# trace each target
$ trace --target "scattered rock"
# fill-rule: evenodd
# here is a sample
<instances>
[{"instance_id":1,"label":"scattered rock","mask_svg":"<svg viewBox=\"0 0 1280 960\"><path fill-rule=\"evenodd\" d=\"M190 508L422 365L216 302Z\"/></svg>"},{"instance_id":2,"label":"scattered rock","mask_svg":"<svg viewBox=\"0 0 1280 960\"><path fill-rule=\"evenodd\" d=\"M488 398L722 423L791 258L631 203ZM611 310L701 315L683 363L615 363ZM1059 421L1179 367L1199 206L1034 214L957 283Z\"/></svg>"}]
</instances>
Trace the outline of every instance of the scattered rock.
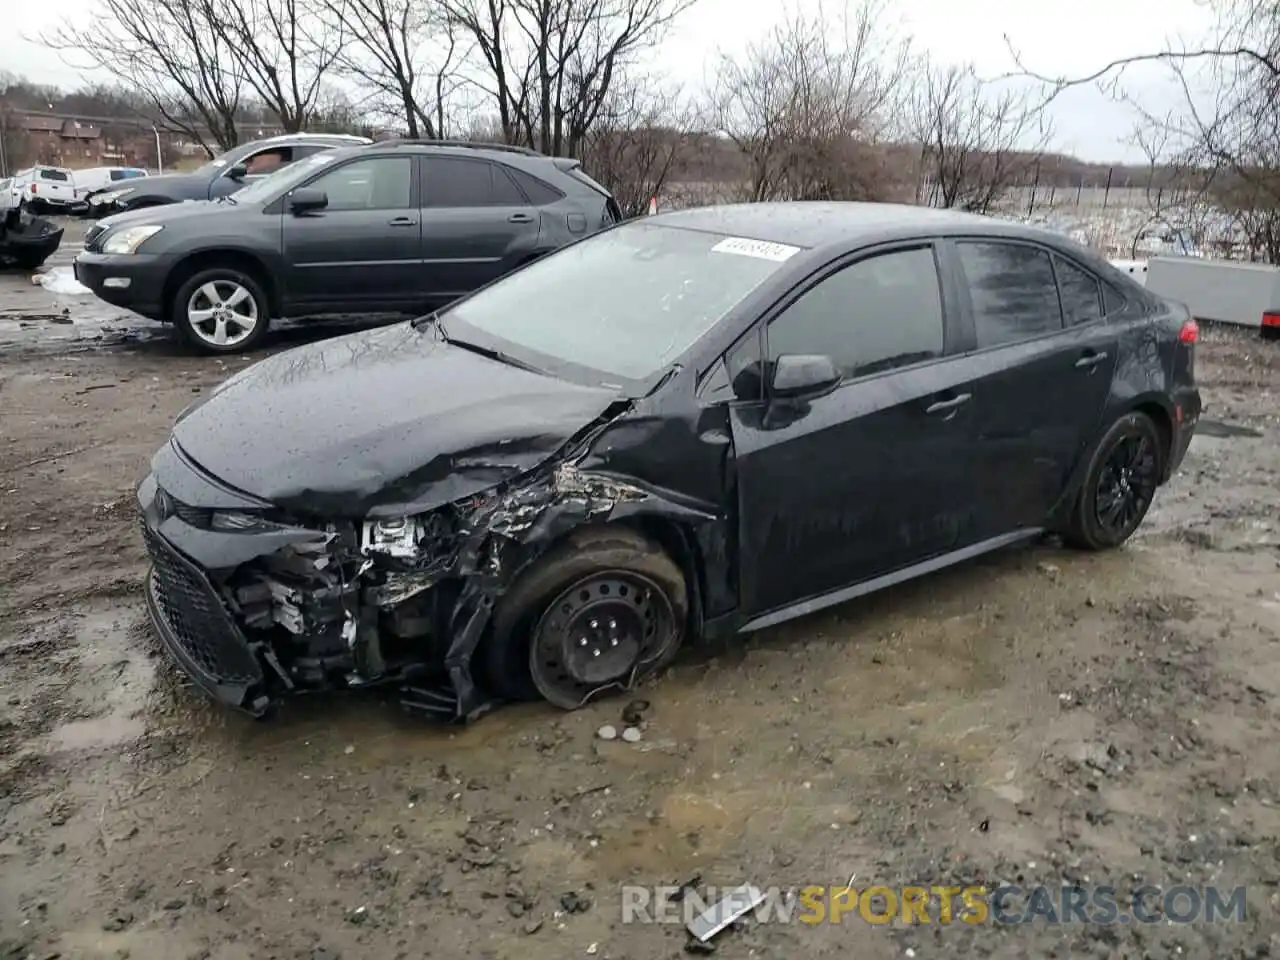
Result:
<instances>
[{"instance_id":1,"label":"scattered rock","mask_svg":"<svg viewBox=\"0 0 1280 960\"><path fill-rule=\"evenodd\" d=\"M642 738L642 734L639 728L631 726L624 729L621 735L623 740L630 743L634 743L639 742Z\"/></svg>"},{"instance_id":2,"label":"scattered rock","mask_svg":"<svg viewBox=\"0 0 1280 960\"><path fill-rule=\"evenodd\" d=\"M164 909L170 911L174 911L181 910L186 905L186 901L180 898L174 898L165 902L163 906Z\"/></svg>"},{"instance_id":3,"label":"scattered rock","mask_svg":"<svg viewBox=\"0 0 1280 960\"><path fill-rule=\"evenodd\" d=\"M102 926L103 930L110 932L118 932L122 931L131 925L134 919L132 912L126 911L118 911L113 913L103 922Z\"/></svg>"},{"instance_id":4,"label":"scattered rock","mask_svg":"<svg viewBox=\"0 0 1280 960\"><path fill-rule=\"evenodd\" d=\"M624 725L631 726L635 726L643 722L644 718L650 707L649 701L645 700L633 700L622 710L621 719Z\"/></svg>"},{"instance_id":5,"label":"scattered rock","mask_svg":"<svg viewBox=\"0 0 1280 960\"><path fill-rule=\"evenodd\" d=\"M568 913L575 914L587 912L591 908L592 902L590 898L581 896L575 891L570 891L561 895L560 900L561 907Z\"/></svg>"},{"instance_id":6,"label":"scattered rock","mask_svg":"<svg viewBox=\"0 0 1280 960\"><path fill-rule=\"evenodd\" d=\"M523 930L524 934L529 935L536 934L542 927L544 922L540 919L536 919L528 922L524 925Z\"/></svg>"},{"instance_id":7,"label":"scattered rock","mask_svg":"<svg viewBox=\"0 0 1280 960\"><path fill-rule=\"evenodd\" d=\"M600 739L609 741L617 739L618 734L617 728L610 724L606 724L598 728L597 735Z\"/></svg>"}]
</instances>

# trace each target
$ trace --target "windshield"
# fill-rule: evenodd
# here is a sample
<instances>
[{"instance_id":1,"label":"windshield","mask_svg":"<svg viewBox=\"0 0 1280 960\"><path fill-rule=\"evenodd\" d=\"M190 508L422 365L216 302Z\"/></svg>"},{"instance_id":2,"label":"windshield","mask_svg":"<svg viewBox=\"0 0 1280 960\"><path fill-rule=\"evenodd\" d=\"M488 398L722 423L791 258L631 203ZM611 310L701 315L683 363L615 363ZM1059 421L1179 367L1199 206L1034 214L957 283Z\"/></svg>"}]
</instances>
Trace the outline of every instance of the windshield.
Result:
<instances>
[{"instance_id":1,"label":"windshield","mask_svg":"<svg viewBox=\"0 0 1280 960\"><path fill-rule=\"evenodd\" d=\"M630 380L644 381L678 358L800 248L654 224L632 223L574 244L474 294L443 314L447 338L465 340L465 330L455 330L454 320L531 351Z\"/></svg>"},{"instance_id":2,"label":"windshield","mask_svg":"<svg viewBox=\"0 0 1280 960\"><path fill-rule=\"evenodd\" d=\"M327 152L319 153L279 168L271 173L253 181L245 187L235 192L230 198L238 203L256 203L271 199L298 182L309 177L333 160L333 154Z\"/></svg>"}]
</instances>

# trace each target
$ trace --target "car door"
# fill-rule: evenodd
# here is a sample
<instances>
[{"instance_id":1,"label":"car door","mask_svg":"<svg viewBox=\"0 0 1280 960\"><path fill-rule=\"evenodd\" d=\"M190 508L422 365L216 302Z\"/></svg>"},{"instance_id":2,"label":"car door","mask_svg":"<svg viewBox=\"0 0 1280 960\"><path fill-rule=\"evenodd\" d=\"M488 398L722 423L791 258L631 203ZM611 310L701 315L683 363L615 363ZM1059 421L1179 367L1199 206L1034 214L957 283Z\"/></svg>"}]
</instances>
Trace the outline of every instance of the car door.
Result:
<instances>
[{"instance_id":1,"label":"car door","mask_svg":"<svg viewBox=\"0 0 1280 960\"><path fill-rule=\"evenodd\" d=\"M286 195L282 213L282 246L286 272L285 291L292 312L358 310L416 310L422 306L420 224L413 156L403 155L356 158L329 169L295 189L321 190L328 199L324 209L294 213Z\"/></svg>"},{"instance_id":2,"label":"car door","mask_svg":"<svg viewBox=\"0 0 1280 960\"><path fill-rule=\"evenodd\" d=\"M539 211L524 196L503 167L482 158L426 156L422 162L424 284L432 303L445 303L479 287L509 271L537 249L540 225Z\"/></svg>"},{"instance_id":3,"label":"car door","mask_svg":"<svg viewBox=\"0 0 1280 960\"><path fill-rule=\"evenodd\" d=\"M1074 466L1092 438L1108 396L1116 364L1118 339L1115 328L1101 321L1101 291L1096 279L1066 258L1037 245L1012 240L959 239L952 248L958 265L973 362L975 419L975 481L981 510L973 534L979 540L1042 525L1062 492Z\"/></svg>"},{"instance_id":4,"label":"car door","mask_svg":"<svg viewBox=\"0 0 1280 960\"><path fill-rule=\"evenodd\" d=\"M758 364L751 351L763 349L765 372L784 354L831 355L844 379L827 394L798 401L771 398L766 387L760 401L734 401L731 418L738 486L742 592L748 615L756 615L899 569L951 550L967 525L967 483L971 409L962 367L950 353L949 318L955 307L949 284L941 279L931 243L876 251L830 271L769 319L760 346L748 339L729 359L731 377Z\"/></svg>"}]
</instances>

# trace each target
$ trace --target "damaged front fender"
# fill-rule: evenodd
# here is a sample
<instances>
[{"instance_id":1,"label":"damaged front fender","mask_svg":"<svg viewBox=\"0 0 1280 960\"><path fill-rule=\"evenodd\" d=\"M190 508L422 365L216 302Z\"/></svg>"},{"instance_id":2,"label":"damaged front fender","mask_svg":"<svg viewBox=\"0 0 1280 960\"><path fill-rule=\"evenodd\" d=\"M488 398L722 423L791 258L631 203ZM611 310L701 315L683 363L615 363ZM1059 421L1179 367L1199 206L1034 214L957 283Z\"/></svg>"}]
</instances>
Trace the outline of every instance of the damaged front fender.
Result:
<instances>
[{"instance_id":1,"label":"damaged front fender","mask_svg":"<svg viewBox=\"0 0 1280 960\"><path fill-rule=\"evenodd\" d=\"M316 525L262 523L240 533L216 532L193 523L190 509L165 492L153 476L139 488L144 524L170 547L199 564L229 621L224 637L239 638L261 670L271 695L400 682L406 705L455 720L475 718L493 703L472 677L472 659L487 630L494 608L519 575L564 535L582 526L647 513L705 519L710 517L630 480L584 469L564 459L516 481L434 509L408 515ZM242 660L241 651L224 650L220 656L208 657L202 685L222 698L235 686L218 672ZM182 613L157 608L152 615L172 619ZM240 707L246 707L244 689L236 688Z\"/></svg>"}]
</instances>

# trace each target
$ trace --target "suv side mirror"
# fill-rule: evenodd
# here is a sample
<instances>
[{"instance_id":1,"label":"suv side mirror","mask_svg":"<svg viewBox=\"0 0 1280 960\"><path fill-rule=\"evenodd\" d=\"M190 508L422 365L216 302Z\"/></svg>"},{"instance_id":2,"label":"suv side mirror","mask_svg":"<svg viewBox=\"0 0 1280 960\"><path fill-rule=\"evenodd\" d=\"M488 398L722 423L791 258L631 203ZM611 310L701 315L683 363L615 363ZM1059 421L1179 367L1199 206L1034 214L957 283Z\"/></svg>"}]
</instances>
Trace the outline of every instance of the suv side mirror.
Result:
<instances>
[{"instance_id":1,"label":"suv side mirror","mask_svg":"<svg viewBox=\"0 0 1280 960\"><path fill-rule=\"evenodd\" d=\"M304 187L296 189L289 194L289 208L293 214L302 214L312 211L324 209L328 203L327 194L322 190Z\"/></svg>"},{"instance_id":2,"label":"suv side mirror","mask_svg":"<svg viewBox=\"0 0 1280 960\"><path fill-rule=\"evenodd\" d=\"M774 363L770 383L770 394L780 398L795 398L820 393L840 383L841 375L832 358L826 355L793 355L780 355Z\"/></svg>"},{"instance_id":3,"label":"suv side mirror","mask_svg":"<svg viewBox=\"0 0 1280 960\"><path fill-rule=\"evenodd\" d=\"M226 170L225 176L230 179L237 181L243 180L248 175L248 168L246 164L242 163L236 163Z\"/></svg>"}]
</instances>

